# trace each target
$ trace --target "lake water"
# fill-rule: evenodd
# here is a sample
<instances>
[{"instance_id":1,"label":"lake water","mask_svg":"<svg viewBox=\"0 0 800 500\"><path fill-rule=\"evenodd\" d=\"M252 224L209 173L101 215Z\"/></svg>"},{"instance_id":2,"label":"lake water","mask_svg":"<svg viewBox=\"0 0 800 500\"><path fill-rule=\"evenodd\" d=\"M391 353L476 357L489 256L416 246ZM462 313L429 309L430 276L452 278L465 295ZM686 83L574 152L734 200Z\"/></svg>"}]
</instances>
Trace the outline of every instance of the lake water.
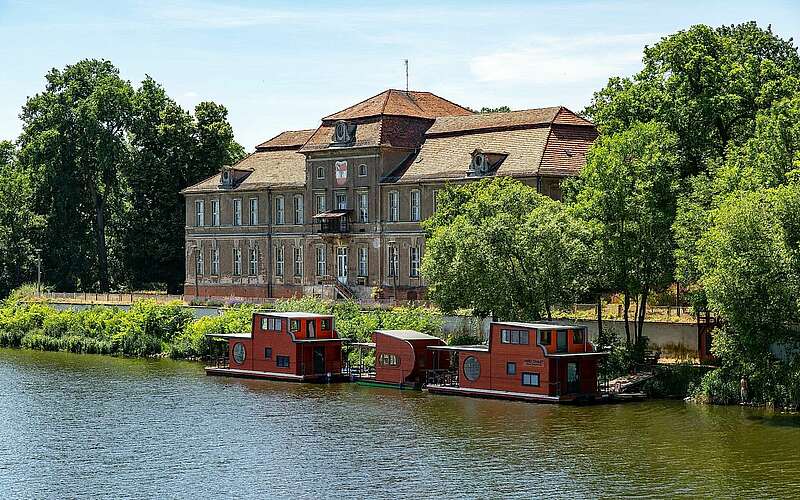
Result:
<instances>
[{"instance_id":1,"label":"lake water","mask_svg":"<svg viewBox=\"0 0 800 500\"><path fill-rule=\"evenodd\" d=\"M144 360L0 349L0 498L129 497L184 498L430 497L639 496L789 497L800 494L800 418L735 407L710 407L674 402L652 402L586 407L557 406L473 399L358 386L354 384L310 385L207 377L198 363Z\"/></svg>"}]
</instances>

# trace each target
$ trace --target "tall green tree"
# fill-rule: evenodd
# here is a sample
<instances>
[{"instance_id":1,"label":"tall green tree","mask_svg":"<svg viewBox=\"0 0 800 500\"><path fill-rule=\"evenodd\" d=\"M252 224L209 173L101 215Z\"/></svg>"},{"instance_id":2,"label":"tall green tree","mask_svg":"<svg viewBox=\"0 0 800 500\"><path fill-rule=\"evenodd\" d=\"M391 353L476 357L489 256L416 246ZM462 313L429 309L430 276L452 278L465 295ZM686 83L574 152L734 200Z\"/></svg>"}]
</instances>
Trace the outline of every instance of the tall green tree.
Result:
<instances>
[{"instance_id":1,"label":"tall green tree","mask_svg":"<svg viewBox=\"0 0 800 500\"><path fill-rule=\"evenodd\" d=\"M9 141L0 141L0 297L5 297L10 291L24 282L35 277L37 245L41 244L40 233L44 222L42 217L36 215L32 209L32 188L29 176L17 167L15 146Z\"/></svg>"},{"instance_id":2,"label":"tall green tree","mask_svg":"<svg viewBox=\"0 0 800 500\"><path fill-rule=\"evenodd\" d=\"M54 69L47 74L45 91L28 99L21 113L23 128L20 143L22 148L21 163L35 181L37 210L48 217L47 241L58 248L47 254L51 269L62 269L53 277L60 287L71 288L76 285L71 271L78 275L82 287L97 286L100 291L109 290L109 243L107 239L107 223L112 205L119 199L119 171L129 159L125 130L130 125L133 90L129 83L120 78L118 69L106 60L83 60L62 70ZM91 228L92 248L87 248L85 228ZM86 266L80 271L74 266Z\"/></svg>"},{"instance_id":3,"label":"tall green tree","mask_svg":"<svg viewBox=\"0 0 800 500\"><path fill-rule=\"evenodd\" d=\"M622 132L599 137L590 150L586 165L568 196L574 210L596 228L596 247L612 288L624 293L624 316L627 342L636 341L641 337L647 301L650 293L666 287L672 281L674 266L673 262L674 242L670 228L674 221L679 184L679 159L676 136L659 123L633 123ZM629 310L633 299L638 299L633 334L629 323Z\"/></svg>"}]
</instances>

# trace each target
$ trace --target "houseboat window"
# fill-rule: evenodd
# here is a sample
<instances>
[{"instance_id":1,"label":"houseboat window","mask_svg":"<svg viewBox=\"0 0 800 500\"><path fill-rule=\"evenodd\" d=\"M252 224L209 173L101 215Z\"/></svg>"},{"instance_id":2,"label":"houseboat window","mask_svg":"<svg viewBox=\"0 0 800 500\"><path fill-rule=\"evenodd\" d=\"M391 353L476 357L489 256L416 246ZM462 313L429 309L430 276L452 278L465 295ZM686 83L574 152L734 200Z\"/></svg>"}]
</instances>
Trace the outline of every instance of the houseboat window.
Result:
<instances>
[{"instance_id":1,"label":"houseboat window","mask_svg":"<svg viewBox=\"0 0 800 500\"><path fill-rule=\"evenodd\" d=\"M274 330L279 332L282 331L282 319L275 318L274 321Z\"/></svg>"},{"instance_id":2,"label":"houseboat window","mask_svg":"<svg viewBox=\"0 0 800 500\"><path fill-rule=\"evenodd\" d=\"M276 356L276 366L282 368L288 368L290 363L290 360L288 356Z\"/></svg>"},{"instance_id":3,"label":"houseboat window","mask_svg":"<svg viewBox=\"0 0 800 500\"><path fill-rule=\"evenodd\" d=\"M386 353L380 355L379 359L382 366L399 366L399 360L397 356L393 354L384 354Z\"/></svg>"},{"instance_id":4,"label":"houseboat window","mask_svg":"<svg viewBox=\"0 0 800 500\"><path fill-rule=\"evenodd\" d=\"M261 321L261 329L264 330L271 330L271 318L262 318Z\"/></svg>"},{"instance_id":5,"label":"houseboat window","mask_svg":"<svg viewBox=\"0 0 800 500\"><path fill-rule=\"evenodd\" d=\"M514 344L519 344L520 342L520 331L518 330L512 330L511 333L511 343Z\"/></svg>"},{"instance_id":6,"label":"houseboat window","mask_svg":"<svg viewBox=\"0 0 800 500\"><path fill-rule=\"evenodd\" d=\"M299 320L293 319L291 320L290 321L290 331L294 332L298 332L300 328L300 324Z\"/></svg>"},{"instance_id":7,"label":"houseboat window","mask_svg":"<svg viewBox=\"0 0 800 500\"><path fill-rule=\"evenodd\" d=\"M552 337L551 338L551 333L550 329L545 331L540 331L539 334L539 343L545 345L550 345Z\"/></svg>"},{"instance_id":8,"label":"houseboat window","mask_svg":"<svg viewBox=\"0 0 800 500\"><path fill-rule=\"evenodd\" d=\"M521 330L520 333L520 344L524 344L525 345L529 344L529 332L526 330Z\"/></svg>"},{"instance_id":9,"label":"houseboat window","mask_svg":"<svg viewBox=\"0 0 800 500\"><path fill-rule=\"evenodd\" d=\"M529 342L529 336L528 331L522 330L510 330L502 329L501 332L501 343L520 344L527 345Z\"/></svg>"},{"instance_id":10,"label":"houseboat window","mask_svg":"<svg viewBox=\"0 0 800 500\"><path fill-rule=\"evenodd\" d=\"M479 378L480 374L480 364L477 358L471 356L466 358L463 368L464 376L470 381L475 381Z\"/></svg>"},{"instance_id":11,"label":"houseboat window","mask_svg":"<svg viewBox=\"0 0 800 500\"><path fill-rule=\"evenodd\" d=\"M516 363L514 362L507 362L507 374L510 375L515 375L516 373Z\"/></svg>"},{"instance_id":12,"label":"houseboat window","mask_svg":"<svg viewBox=\"0 0 800 500\"><path fill-rule=\"evenodd\" d=\"M272 359L272 348L268 347L266 347L264 357L265 355L265 359Z\"/></svg>"},{"instance_id":13,"label":"houseboat window","mask_svg":"<svg viewBox=\"0 0 800 500\"><path fill-rule=\"evenodd\" d=\"M233 352L233 359L235 363L240 365L243 364L246 358L246 350L244 345L239 342L234 345Z\"/></svg>"},{"instance_id":14,"label":"houseboat window","mask_svg":"<svg viewBox=\"0 0 800 500\"><path fill-rule=\"evenodd\" d=\"M584 331L581 329L573 331L573 343L576 344L582 344L584 341Z\"/></svg>"},{"instance_id":15,"label":"houseboat window","mask_svg":"<svg viewBox=\"0 0 800 500\"><path fill-rule=\"evenodd\" d=\"M504 329L502 330L501 331L501 343L510 343L510 330Z\"/></svg>"},{"instance_id":16,"label":"houseboat window","mask_svg":"<svg viewBox=\"0 0 800 500\"><path fill-rule=\"evenodd\" d=\"M321 330L325 331L329 331L331 328L330 323L330 319L324 317L321 321Z\"/></svg>"},{"instance_id":17,"label":"houseboat window","mask_svg":"<svg viewBox=\"0 0 800 500\"><path fill-rule=\"evenodd\" d=\"M533 386L537 387L540 386L540 377L538 373L526 373L528 372L522 374L522 385L527 386Z\"/></svg>"},{"instance_id":18,"label":"houseboat window","mask_svg":"<svg viewBox=\"0 0 800 500\"><path fill-rule=\"evenodd\" d=\"M307 337L310 338L315 338L316 336L316 332L315 325L316 327L316 322L312 320L308 320L310 321L307 321Z\"/></svg>"}]
</instances>

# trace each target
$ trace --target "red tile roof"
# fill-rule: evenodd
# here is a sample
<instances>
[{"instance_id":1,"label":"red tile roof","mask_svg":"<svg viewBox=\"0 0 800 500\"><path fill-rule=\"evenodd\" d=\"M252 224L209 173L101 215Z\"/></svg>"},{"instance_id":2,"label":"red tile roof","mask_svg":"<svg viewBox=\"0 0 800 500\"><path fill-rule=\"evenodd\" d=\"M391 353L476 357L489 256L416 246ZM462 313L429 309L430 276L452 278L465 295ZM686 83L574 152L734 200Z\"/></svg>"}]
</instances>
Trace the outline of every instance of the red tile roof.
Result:
<instances>
[{"instance_id":1,"label":"red tile roof","mask_svg":"<svg viewBox=\"0 0 800 500\"><path fill-rule=\"evenodd\" d=\"M591 127L595 127L592 123L580 117L568 109L561 106L506 112L475 114L467 116L444 116L437 119L425 135L430 136L459 133L482 130L504 130L520 128L528 128L533 126L551 124L565 124Z\"/></svg>"},{"instance_id":2,"label":"red tile roof","mask_svg":"<svg viewBox=\"0 0 800 500\"><path fill-rule=\"evenodd\" d=\"M315 129L306 129L308 130L285 131L255 147L257 151L261 151L298 148L305 144L315 131Z\"/></svg>"},{"instance_id":3,"label":"red tile roof","mask_svg":"<svg viewBox=\"0 0 800 500\"><path fill-rule=\"evenodd\" d=\"M407 91L389 89L377 95L360 102L343 110L323 118L323 121L327 121L364 118L385 115L405 116L432 119L440 116L457 115L471 115L472 111L429 92Z\"/></svg>"}]
</instances>

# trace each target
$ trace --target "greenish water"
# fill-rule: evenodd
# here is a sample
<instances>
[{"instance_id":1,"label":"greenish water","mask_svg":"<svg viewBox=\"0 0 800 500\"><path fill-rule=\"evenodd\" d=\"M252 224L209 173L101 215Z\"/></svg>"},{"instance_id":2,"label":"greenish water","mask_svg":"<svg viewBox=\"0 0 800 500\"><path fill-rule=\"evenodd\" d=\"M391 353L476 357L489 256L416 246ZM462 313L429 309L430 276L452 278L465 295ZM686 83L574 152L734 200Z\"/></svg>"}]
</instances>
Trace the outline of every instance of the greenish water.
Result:
<instances>
[{"instance_id":1,"label":"greenish water","mask_svg":"<svg viewBox=\"0 0 800 500\"><path fill-rule=\"evenodd\" d=\"M199 364L0 349L0 498L129 497L183 498L434 497L617 497L621 496L790 497L800 493L800 418L735 407L711 407L663 401L608 406L568 407L461 398L342 384L324 386L206 377Z\"/></svg>"}]
</instances>

